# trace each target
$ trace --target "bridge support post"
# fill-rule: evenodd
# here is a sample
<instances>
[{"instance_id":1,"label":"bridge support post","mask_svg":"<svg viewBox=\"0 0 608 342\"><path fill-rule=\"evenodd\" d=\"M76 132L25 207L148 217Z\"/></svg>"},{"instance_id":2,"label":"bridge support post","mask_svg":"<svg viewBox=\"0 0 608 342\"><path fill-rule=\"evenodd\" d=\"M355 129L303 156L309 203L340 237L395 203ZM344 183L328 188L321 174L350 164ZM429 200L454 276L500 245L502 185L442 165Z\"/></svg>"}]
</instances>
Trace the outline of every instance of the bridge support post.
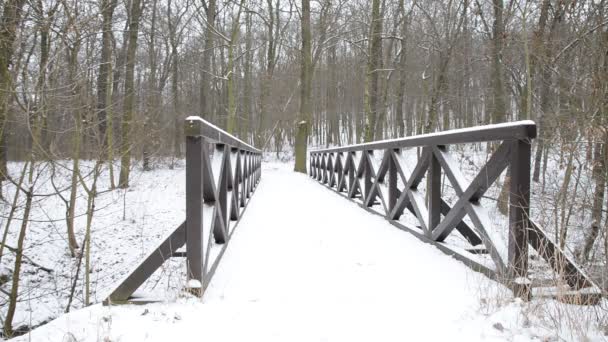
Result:
<instances>
[{"instance_id":1,"label":"bridge support post","mask_svg":"<svg viewBox=\"0 0 608 342\"><path fill-rule=\"evenodd\" d=\"M367 203L367 207L372 207L374 202L372 198L369 198L372 188L372 168L370 164L371 160L373 160L373 150L364 150L361 157L363 164L363 181L362 202Z\"/></svg>"},{"instance_id":2,"label":"bridge support post","mask_svg":"<svg viewBox=\"0 0 608 342\"><path fill-rule=\"evenodd\" d=\"M189 280L197 280L200 284L200 289L190 289L197 295L202 295L202 290L204 282L203 259L203 250L202 246L203 236L203 214L202 210L203 202L203 152L204 144L203 137L200 136L200 128L195 126L200 125L200 121L186 121L186 126L185 130L186 138L186 243L187 275Z\"/></svg>"},{"instance_id":3,"label":"bridge support post","mask_svg":"<svg viewBox=\"0 0 608 342\"><path fill-rule=\"evenodd\" d=\"M508 274L514 295L525 300L530 299L531 293L531 285L528 279L528 230L530 226L529 218L530 186L531 143L526 140L514 140L512 150L510 192L509 219L508 256Z\"/></svg>"},{"instance_id":4,"label":"bridge support post","mask_svg":"<svg viewBox=\"0 0 608 342\"><path fill-rule=\"evenodd\" d=\"M388 209L386 215L388 221L394 219L390 216L396 204L398 196L397 187L397 166L393 155L396 151L392 149L387 149L385 152L385 156L388 156L388 160L389 164L388 169Z\"/></svg>"},{"instance_id":5,"label":"bridge support post","mask_svg":"<svg viewBox=\"0 0 608 342\"><path fill-rule=\"evenodd\" d=\"M439 224L441 220L441 166L437 157L431 149L429 155L430 161L429 159L428 196L428 225L426 233L427 237L432 237L432 232Z\"/></svg>"}]
</instances>

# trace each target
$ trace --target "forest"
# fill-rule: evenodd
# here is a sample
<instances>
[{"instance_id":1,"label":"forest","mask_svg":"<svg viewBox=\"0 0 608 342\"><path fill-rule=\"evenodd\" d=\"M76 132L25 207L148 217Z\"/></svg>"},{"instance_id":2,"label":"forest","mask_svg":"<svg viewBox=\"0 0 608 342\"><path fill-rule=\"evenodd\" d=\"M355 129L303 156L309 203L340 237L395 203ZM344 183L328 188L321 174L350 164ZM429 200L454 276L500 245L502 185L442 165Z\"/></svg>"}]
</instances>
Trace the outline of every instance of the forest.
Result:
<instances>
[{"instance_id":1,"label":"forest","mask_svg":"<svg viewBox=\"0 0 608 342\"><path fill-rule=\"evenodd\" d=\"M30 236L30 226L59 230L57 241L65 253L58 257L65 266L63 286L36 295L61 297L61 310L89 305L93 300L91 243L101 207L98 196L112 196L113 203L122 203L140 173L184 168L184 118L195 114L264 151L267 157L295 163L295 171L306 172L307 149L383 140L473 126L534 119L538 128L532 155L534 196L541 203L539 216L554 238L600 283L607 284L608 231L606 186L608 157L608 0L68 0L0 0L0 278L3 336L12 336L18 328L13 323L21 305L32 292L25 283L24 268L53 272L32 257L45 251L44 244ZM54 213L40 210L47 201L54 201ZM490 151L492 145L470 147Z\"/></svg>"}]
</instances>

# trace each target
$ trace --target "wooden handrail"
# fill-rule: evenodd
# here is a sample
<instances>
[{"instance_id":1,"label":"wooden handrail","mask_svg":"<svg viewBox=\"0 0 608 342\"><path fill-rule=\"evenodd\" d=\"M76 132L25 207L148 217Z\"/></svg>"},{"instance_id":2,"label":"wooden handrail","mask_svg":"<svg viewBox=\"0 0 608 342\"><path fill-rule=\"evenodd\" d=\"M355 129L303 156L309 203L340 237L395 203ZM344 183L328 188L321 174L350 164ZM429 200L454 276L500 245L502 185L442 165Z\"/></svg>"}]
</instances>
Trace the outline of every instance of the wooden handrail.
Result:
<instances>
[{"instance_id":1,"label":"wooden handrail","mask_svg":"<svg viewBox=\"0 0 608 342\"><path fill-rule=\"evenodd\" d=\"M418 147L430 145L445 145L504 140L523 140L536 138L536 124L530 120L516 122L488 125L469 128L458 129L441 132L425 134L409 137L371 142L340 147L313 150L309 153L347 152L351 151L374 150L381 150L389 148L399 148Z\"/></svg>"},{"instance_id":2,"label":"wooden handrail","mask_svg":"<svg viewBox=\"0 0 608 342\"><path fill-rule=\"evenodd\" d=\"M542 231L530 218L530 192L531 142L536 136L536 124L532 121L515 122L460 129L403 138L309 151L309 172L310 176L369 211L385 217L392 224L403 230L410 232L423 241L433 244L446 253L455 257L474 269L502 282L511 288L516 296L528 299L531 294L531 283L528 277L528 246L533 247L565 280L575 290L591 287L593 291L584 291L587 300L595 300L599 289ZM510 188L507 244L496 234L489 216L481 204L481 198L508 167L510 171ZM496 142L492 155L471 181L467 179L458 164L449 152L449 145L480 142ZM469 249L452 246L445 239L455 231L459 232L470 245ZM442 193L444 178L449 181L457 199L449 204ZM403 149L420 147L422 152L413 159L407 158ZM411 213L418 223L414 226L398 220L407 212ZM480 253L489 254L493 266L478 258ZM379 152L383 154L379 164L373 154ZM470 224L463 219L469 216Z\"/></svg>"},{"instance_id":3,"label":"wooden handrail","mask_svg":"<svg viewBox=\"0 0 608 342\"><path fill-rule=\"evenodd\" d=\"M199 117L192 116L185 119L186 157L186 220L172 232L130 273L121 282L104 301L104 304L154 301L146 298L134 298L133 293L170 257L186 257L188 285L193 293L201 296L209 283L225 251L231 235L239 221L261 177L262 152ZM186 252L177 252L186 244Z\"/></svg>"}]
</instances>

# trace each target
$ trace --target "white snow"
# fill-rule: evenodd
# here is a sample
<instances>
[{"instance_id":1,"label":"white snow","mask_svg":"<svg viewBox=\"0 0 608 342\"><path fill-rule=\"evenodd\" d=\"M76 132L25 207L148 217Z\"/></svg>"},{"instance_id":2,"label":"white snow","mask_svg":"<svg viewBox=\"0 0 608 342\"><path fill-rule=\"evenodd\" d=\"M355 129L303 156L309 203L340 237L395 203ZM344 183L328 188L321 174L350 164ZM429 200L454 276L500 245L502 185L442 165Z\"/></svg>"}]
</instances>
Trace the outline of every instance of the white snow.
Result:
<instances>
[{"instance_id":1,"label":"white snow","mask_svg":"<svg viewBox=\"0 0 608 342\"><path fill-rule=\"evenodd\" d=\"M521 120L523 121L518 121L495 124L481 126L477 126L430 133L423 134L402 138L398 138L379 140L367 143L348 145L348 149L356 149L361 150L367 147L374 149L374 147L385 143L394 142L401 142L413 140L419 140L425 138L435 138L444 136L461 134L466 133L470 133L494 129L522 126L531 126L537 124L531 120ZM327 150L331 151L335 148L326 149L322 148L320 149L311 149L310 152L322 152ZM344 146L340 147L336 147L337 149L346 147Z\"/></svg>"},{"instance_id":2,"label":"white snow","mask_svg":"<svg viewBox=\"0 0 608 342\"><path fill-rule=\"evenodd\" d=\"M198 289L202 288L202 283L200 281L195 279L192 279L187 282L188 289L189 288L194 289L198 288Z\"/></svg>"},{"instance_id":3,"label":"white snow","mask_svg":"<svg viewBox=\"0 0 608 342\"><path fill-rule=\"evenodd\" d=\"M188 121L200 121L204 123L206 125L216 130L218 135L224 135L238 141L246 147L257 151L258 149L254 147L239 139L233 135L229 133L215 125L205 120L199 116L189 116L185 119ZM210 137L208 138L212 138L214 137Z\"/></svg>"},{"instance_id":4,"label":"white snow","mask_svg":"<svg viewBox=\"0 0 608 342\"><path fill-rule=\"evenodd\" d=\"M557 333L534 324L527 315L527 305L511 298L507 290L405 232L398 230L379 217L370 214L304 175L294 173L288 164L264 164L262 179L202 301L187 295L170 302L140 306L88 307L63 316L14 341L62 341L70 337L79 341L180 341L200 340L223 341L509 341L553 340ZM600 333L590 333L590 340L602 340Z\"/></svg>"}]
</instances>

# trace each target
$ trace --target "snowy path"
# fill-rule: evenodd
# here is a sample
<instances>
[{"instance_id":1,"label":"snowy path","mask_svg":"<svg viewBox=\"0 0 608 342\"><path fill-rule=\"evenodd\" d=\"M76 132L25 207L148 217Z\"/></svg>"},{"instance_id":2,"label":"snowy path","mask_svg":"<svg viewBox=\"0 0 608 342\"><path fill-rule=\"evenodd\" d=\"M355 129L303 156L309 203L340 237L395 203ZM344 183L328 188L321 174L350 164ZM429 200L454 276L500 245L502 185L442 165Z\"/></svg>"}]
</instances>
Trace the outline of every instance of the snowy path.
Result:
<instances>
[{"instance_id":1,"label":"snowy path","mask_svg":"<svg viewBox=\"0 0 608 342\"><path fill-rule=\"evenodd\" d=\"M285 166L270 164L265 166L261 182L201 303L191 298L172 303L104 308L98 305L66 315L32 333L33 340L61 341L69 331L77 340L96 341L107 337L113 341L186 341L193 340L224 341L413 341L506 340L520 334L515 327L510 331L509 324L517 325L516 318L486 316L480 313L480 297L488 294L486 288L497 286L436 249L393 227L377 216L370 214L303 175L293 173ZM503 332L491 327L500 319L506 328Z\"/></svg>"}]
</instances>

